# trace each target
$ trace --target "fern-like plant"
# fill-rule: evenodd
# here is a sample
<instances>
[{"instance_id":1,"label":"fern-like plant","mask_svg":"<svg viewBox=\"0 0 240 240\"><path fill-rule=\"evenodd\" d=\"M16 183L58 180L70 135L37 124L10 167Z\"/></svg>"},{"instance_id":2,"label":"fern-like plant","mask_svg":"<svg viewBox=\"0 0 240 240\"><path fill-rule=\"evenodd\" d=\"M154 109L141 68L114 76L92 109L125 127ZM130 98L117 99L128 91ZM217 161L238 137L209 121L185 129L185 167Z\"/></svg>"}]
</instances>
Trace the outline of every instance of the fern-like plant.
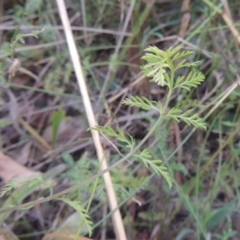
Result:
<instances>
[{"instance_id":1,"label":"fern-like plant","mask_svg":"<svg viewBox=\"0 0 240 240\"><path fill-rule=\"evenodd\" d=\"M171 119L177 121L185 122L187 125L202 129L206 129L206 125L202 119L191 109L184 111L178 108L168 109L171 98L174 90L179 89L183 89L190 90L191 88L195 88L204 81L204 76L200 71L191 70L192 66L196 67L200 62L187 63L187 57L193 53L192 51L184 51L181 45L171 48L166 51L160 50L159 48L151 46L145 49L146 54L142 57L147 63L141 68L146 77L150 77L152 82L154 82L161 87L167 87L168 89L166 99L164 103L149 100L145 97L137 96L133 96L124 100L123 103L130 106L140 108L144 110L156 109L159 113L159 117L156 123L149 131L142 141L137 145L135 140L132 136L124 134L124 132L120 129L115 130L109 126L104 127L96 126L93 129L101 132L109 137L114 137L119 141L126 144L130 151L128 155L133 159L142 161L146 167L150 167L155 173L163 176L171 188L172 184L172 180L168 172L166 167L162 165L162 161L159 159L153 159L152 154L146 148L140 149L156 128L162 125L164 121ZM183 68L191 68L187 75L179 76L177 71Z\"/></svg>"}]
</instances>

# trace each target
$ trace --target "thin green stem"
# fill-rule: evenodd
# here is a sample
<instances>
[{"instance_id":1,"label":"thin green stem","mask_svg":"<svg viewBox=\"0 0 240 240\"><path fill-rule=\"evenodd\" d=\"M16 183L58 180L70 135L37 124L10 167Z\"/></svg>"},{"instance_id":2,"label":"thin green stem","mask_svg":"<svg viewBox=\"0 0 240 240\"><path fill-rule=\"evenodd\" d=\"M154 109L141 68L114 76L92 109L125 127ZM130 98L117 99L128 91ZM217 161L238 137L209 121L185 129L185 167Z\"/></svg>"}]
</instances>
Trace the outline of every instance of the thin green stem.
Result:
<instances>
[{"instance_id":1,"label":"thin green stem","mask_svg":"<svg viewBox=\"0 0 240 240\"><path fill-rule=\"evenodd\" d=\"M173 90L170 88L167 96L166 101L164 105L162 114L163 116L164 117L168 106L171 99L172 94Z\"/></svg>"}]
</instances>

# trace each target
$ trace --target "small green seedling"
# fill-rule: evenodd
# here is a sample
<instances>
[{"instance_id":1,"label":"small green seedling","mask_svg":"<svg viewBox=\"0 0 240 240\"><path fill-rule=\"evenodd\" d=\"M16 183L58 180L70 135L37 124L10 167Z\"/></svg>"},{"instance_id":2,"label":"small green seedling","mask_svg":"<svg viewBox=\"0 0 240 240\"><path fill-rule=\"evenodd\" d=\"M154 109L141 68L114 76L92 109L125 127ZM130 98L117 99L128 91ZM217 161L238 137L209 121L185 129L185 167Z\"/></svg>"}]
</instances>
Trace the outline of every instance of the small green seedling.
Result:
<instances>
[{"instance_id":1,"label":"small green seedling","mask_svg":"<svg viewBox=\"0 0 240 240\"><path fill-rule=\"evenodd\" d=\"M184 111L178 108L172 108L168 109L173 92L178 89L184 89L189 91L192 88L197 88L205 79L204 75L199 71L191 70L192 67L196 67L200 62L196 62L188 63L186 57L190 56L193 52L191 51L183 51L181 46L177 46L173 48L169 48L167 51L163 51L156 47L151 47L151 46L145 49L146 53L142 58L147 62L142 68L144 75L151 78L150 82L154 82L161 87L167 87L168 89L166 99L163 103L159 101L152 101L145 97L137 96L133 96L124 100L123 103L130 106L140 108L144 110L150 110L154 109L159 112L159 117L154 126L149 131L142 141L137 146L135 139L131 136L126 134L119 128L115 131L112 127L108 126L105 127L99 126L94 127L93 129L101 132L109 137L115 138L126 146L130 151L128 155L132 157L133 160L142 161L146 167L150 167L155 173L163 176L171 188L172 184L172 180L166 167L162 163L161 159L154 159L150 151L145 148L141 150L141 148L157 127L161 126L166 121L171 119L180 122L185 122L187 125L202 129L206 129L206 125L202 119L191 109ZM187 75L180 75L180 69L185 69L190 68L190 70Z\"/></svg>"}]
</instances>

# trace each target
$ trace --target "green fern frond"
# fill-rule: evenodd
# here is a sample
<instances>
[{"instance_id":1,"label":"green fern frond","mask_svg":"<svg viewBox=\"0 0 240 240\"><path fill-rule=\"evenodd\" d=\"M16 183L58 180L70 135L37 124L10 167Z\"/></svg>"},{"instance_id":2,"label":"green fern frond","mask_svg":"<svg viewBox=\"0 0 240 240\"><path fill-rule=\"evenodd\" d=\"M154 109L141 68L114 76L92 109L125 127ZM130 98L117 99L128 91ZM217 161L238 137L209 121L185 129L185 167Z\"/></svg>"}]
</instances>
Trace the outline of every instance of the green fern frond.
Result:
<instances>
[{"instance_id":1,"label":"green fern frond","mask_svg":"<svg viewBox=\"0 0 240 240\"><path fill-rule=\"evenodd\" d=\"M135 146L136 142L135 138L134 138L129 134L127 134L130 140L129 142L128 140L128 146L129 148L133 148Z\"/></svg>"},{"instance_id":2,"label":"green fern frond","mask_svg":"<svg viewBox=\"0 0 240 240\"><path fill-rule=\"evenodd\" d=\"M200 101L196 99L191 99L187 98L185 99L184 99L180 101L177 102L176 107L177 108L182 109L186 109L190 107L199 107L201 106L201 102Z\"/></svg>"},{"instance_id":3,"label":"green fern frond","mask_svg":"<svg viewBox=\"0 0 240 240\"><path fill-rule=\"evenodd\" d=\"M183 51L176 53L176 54L172 59L173 61L177 61L176 60L190 55L194 52L190 51ZM182 47L179 49L180 50Z\"/></svg>"},{"instance_id":4,"label":"green fern frond","mask_svg":"<svg viewBox=\"0 0 240 240\"><path fill-rule=\"evenodd\" d=\"M175 59L175 56L179 55L177 54L181 54L184 52L176 53L179 51L184 47L181 45L177 45L179 46L173 47L175 48L171 47L170 48L166 50L166 55L174 61L179 58L181 57L179 57Z\"/></svg>"},{"instance_id":5,"label":"green fern frond","mask_svg":"<svg viewBox=\"0 0 240 240\"><path fill-rule=\"evenodd\" d=\"M180 118L181 119L189 125L193 125L194 127L204 129L205 131L206 127L206 123L202 120L204 119L200 118L198 114L193 114L195 115L190 116L191 113L192 115L193 109L190 109L188 110L181 115Z\"/></svg>"},{"instance_id":6,"label":"green fern frond","mask_svg":"<svg viewBox=\"0 0 240 240\"><path fill-rule=\"evenodd\" d=\"M14 190L15 189L19 186L19 183L16 181L11 180L11 181L8 182L4 187L1 192L0 197L2 197L7 194Z\"/></svg>"},{"instance_id":7,"label":"green fern frond","mask_svg":"<svg viewBox=\"0 0 240 240\"><path fill-rule=\"evenodd\" d=\"M189 125L189 126L193 126L197 128L206 129L206 124L203 120L203 119L198 116L198 114L190 115L193 111L193 109L187 110L186 112L182 113L182 110L175 108L171 109L170 109L168 113L165 117L166 118L171 118L178 122L181 121L182 121Z\"/></svg>"},{"instance_id":8,"label":"green fern frond","mask_svg":"<svg viewBox=\"0 0 240 240\"><path fill-rule=\"evenodd\" d=\"M118 128L117 128L116 132L112 127L108 126L96 126L92 128L90 128L90 129L98 131L103 133L110 137L114 137L115 138L121 142L127 143L128 147L127 145L128 148L133 148L135 145L135 140L132 136L128 134L128 137L126 137L122 129Z\"/></svg>"},{"instance_id":9,"label":"green fern frond","mask_svg":"<svg viewBox=\"0 0 240 240\"><path fill-rule=\"evenodd\" d=\"M181 68L188 67L195 67L201 63L201 61L198 61L190 63L186 63L186 59L183 60L176 65L175 70L175 71Z\"/></svg>"},{"instance_id":10,"label":"green fern frond","mask_svg":"<svg viewBox=\"0 0 240 240\"><path fill-rule=\"evenodd\" d=\"M166 117L178 115L182 113L182 110L175 108L171 108L173 109L170 109L167 115L166 116Z\"/></svg>"},{"instance_id":11,"label":"green fern frond","mask_svg":"<svg viewBox=\"0 0 240 240\"><path fill-rule=\"evenodd\" d=\"M168 184L171 189L172 185L172 181L170 176L168 172L166 167L161 165L162 163L162 161L158 159L157 160L153 159L152 158L152 154L151 156L150 152L145 149L138 155L136 154L135 153L134 157L141 159L145 166L148 168L150 167L156 174L161 175L164 177Z\"/></svg>"},{"instance_id":12,"label":"green fern frond","mask_svg":"<svg viewBox=\"0 0 240 240\"><path fill-rule=\"evenodd\" d=\"M111 175L114 182L114 188L119 199L119 200L123 201L131 196L137 195L136 194L136 188L138 188L138 191L144 190L146 186L146 178L148 177L142 178L144 177L139 178L135 176L134 177L131 173L128 175L123 175L121 171L118 171L119 176L120 175L119 179L116 179L116 171Z\"/></svg>"},{"instance_id":13,"label":"green fern frond","mask_svg":"<svg viewBox=\"0 0 240 240\"><path fill-rule=\"evenodd\" d=\"M33 187L38 185L41 184L45 184L45 186L50 188L51 186L43 180L41 176L34 176L36 177L26 178L20 178L18 177L14 178L8 182L2 190L0 196L1 197L9 193L15 189L25 184L28 184L29 187Z\"/></svg>"},{"instance_id":14,"label":"green fern frond","mask_svg":"<svg viewBox=\"0 0 240 240\"><path fill-rule=\"evenodd\" d=\"M123 130L118 128L117 131L114 131L112 127L108 126L96 126L90 129L95 130L103 133L110 137L113 137L117 139L122 142L127 142L127 139L123 131Z\"/></svg>"},{"instance_id":15,"label":"green fern frond","mask_svg":"<svg viewBox=\"0 0 240 240\"><path fill-rule=\"evenodd\" d=\"M151 163L153 164L149 166L152 167L158 175L162 175L165 179L167 182L169 186L169 188L171 188L173 184L172 181L172 179L169 174L167 167L160 165L161 163L162 165L162 161L160 160L152 160Z\"/></svg>"},{"instance_id":16,"label":"green fern frond","mask_svg":"<svg viewBox=\"0 0 240 240\"><path fill-rule=\"evenodd\" d=\"M154 82L161 86L169 85L167 84L169 83L165 81L165 76L166 70L163 68L168 68L169 66L162 60L155 63L147 64L141 67L142 70L146 77L152 77L151 82Z\"/></svg>"},{"instance_id":17,"label":"green fern frond","mask_svg":"<svg viewBox=\"0 0 240 240\"><path fill-rule=\"evenodd\" d=\"M145 50L147 53L141 58L149 62L156 62L156 60L163 60L170 59L173 61L174 61L180 58L185 57L192 54L194 52L190 51L184 51L178 52L184 47L181 45L179 45L175 47L171 47L164 52L155 46L153 47L151 46L145 49ZM148 53L153 53L151 54ZM151 59L150 57L151 55Z\"/></svg>"},{"instance_id":18,"label":"green fern frond","mask_svg":"<svg viewBox=\"0 0 240 240\"><path fill-rule=\"evenodd\" d=\"M180 45L173 48L170 48L165 52L161 50L156 47L149 47L144 50L147 52L142 58L148 62L141 68L146 77L151 77L152 79L150 81L154 82L161 86L167 86L170 88L174 86L174 88L183 88L188 90L192 87L197 87L204 79L204 74L198 73L190 72L187 77L182 76L177 78L175 86L173 82L173 79L167 71L169 69L172 75L177 70L184 67L188 67L197 66L200 62L187 63L185 58L175 65L175 61L181 58L186 57L192 54L192 51L179 51L184 47Z\"/></svg>"},{"instance_id":19,"label":"green fern frond","mask_svg":"<svg viewBox=\"0 0 240 240\"><path fill-rule=\"evenodd\" d=\"M135 107L141 108L145 110L151 110L153 107L153 105L151 101L144 97L132 96L131 97L124 100L123 99L123 103L130 106Z\"/></svg>"},{"instance_id":20,"label":"green fern frond","mask_svg":"<svg viewBox=\"0 0 240 240\"><path fill-rule=\"evenodd\" d=\"M166 56L166 52L162 51L162 50L155 46L150 46L148 47L143 51L153 53L162 58L165 58ZM141 58L146 60L145 58L147 55L147 53Z\"/></svg>"},{"instance_id":21,"label":"green fern frond","mask_svg":"<svg viewBox=\"0 0 240 240\"><path fill-rule=\"evenodd\" d=\"M169 61L170 59L167 53L161 50L156 47L151 47L151 46L147 48L144 50L148 52L141 58L147 61L147 62L148 63L141 67L142 70L147 77L152 77L152 82L156 82L158 85L163 86L168 85L168 83L165 79L166 68L170 68L172 64Z\"/></svg>"},{"instance_id":22,"label":"green fern frond","mask_svg":"<svg viewBox=\"0 0 240 240\"><path fill-rule=\"evenodd\" d=\"M150 65L152 64L156 64L158 62L163 62L161 61L165 60L165 54L164 56L154 55L153 52L151 53L146 53L142 58L142 59L147 61Z\"/></svg>"},{"instance_id":23,"label":"green fern frond","mask_svg":"<svg viewBox=\"0 0 240 240\"><path fill-rule=\"evenodd\" d=\"M191 87L193 87L195 88L204 81L205 77L202 73L198 72L196 72L190 71L186 78L183 76L178 77L175 84L174 88L182 88L188 90L190 90Z\"/></svg>"},{"instance_id":24,"label":"green fern frond","mask_svg":"<svg viewBox=\"0 0 240 240\"><path fill-rule=\"evenodd\" d=\"M139 157L145 158L148 159L146 158L151 159L152 157L152 156L149 151L148 152L145 148L140 154Z\"/></svg>"},{"instance_id":25,"label":"green fern frond","mask_svg":"<svg viewBox=\"0 0 240 240\"><path fill-rule=\"evenodd\" d=\"M148 110L155 109L159 111L162 109L161 103L158 102L158 103L155 101L151 101L145 97L133 96L131 96L131 97L124 100L123 101L124 104L134 107L143 108L141 109ZM157 105L156 104L159 106L161 106L160 109L158 109L153 105Z\"/></svg>"},{"instance_id":26,"label":"green fern frond","mask_svg":"<svg viewBox=\"0 0 240 240\"><path fill-rule=\"evenodd\" d=\"M90 221L90 216L88 214L86 209L84 209L80 202L81 201L73 201L69 199L62 197L64 198L59 198L57 199L66 203L70 206L75 209L82 218L82 223L78 224L81 225L78 227L81 227L82 224L86 225L90 237L92 234L93 228L93 224L91 220Z\"/></svg>"}]
</instances>

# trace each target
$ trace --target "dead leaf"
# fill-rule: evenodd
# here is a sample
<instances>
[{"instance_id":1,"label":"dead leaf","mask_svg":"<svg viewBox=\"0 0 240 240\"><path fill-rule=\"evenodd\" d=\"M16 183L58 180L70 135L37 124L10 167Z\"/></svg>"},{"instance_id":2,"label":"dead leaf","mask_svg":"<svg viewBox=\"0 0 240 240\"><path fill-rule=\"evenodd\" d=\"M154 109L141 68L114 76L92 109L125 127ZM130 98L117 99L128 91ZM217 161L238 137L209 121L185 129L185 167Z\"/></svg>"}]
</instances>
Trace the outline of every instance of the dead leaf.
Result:
<instances>
[{"instance_id":1,"label":"dead leaf","mask_svg":"<svg viewBox=\"0 0 240 240\"><path fill-rule=\"evenodd\" d=\"M0 151L0 176L3 180L6 183L12 179L14 177L20 177L27 178L40 176L42 174L39 172L33 171L29 169L15 161L11 158L9 156L5 155Z\"/></svg>"},{"instance_id":2,"label":"dead leaf","mask_svg":"<svg viewBox=\"0 0 240 240\"><path fill-rule=\"evenodd\" d=\"M31 77L28 75L23 73L17 72L15 76L12 77L11 82L18 85L30 85L32 80L31 81ZM12 88L13 90L17 90L18 88L13 86Z\"/></svg>"},{"instance_id":3,"label":"dead leaf","mask_svg":"<svg viewBox=\"0 0 240 240\"><path fill-rule=\"evenodd\" d=\"M13 79L11 78L14 77L18 69L21 65L21 61L20 60L16 58L17 59L15 59L12 61L10 66L8 70L9 72L9 79Z\"/></svg>"},{"instance_id":4,"label":"dead leaf","mask_svg":"<svg viewBox=\"0 0 240 240\"><path fill-rule=\"evenodd\" d=\"M26 144L21 150L20 155L19 153L16 159L16 161L22 165L28 164L27 163L29 160L30 152L32 145L32 143L30 142Z\"/></svg>"}]
</instances>

